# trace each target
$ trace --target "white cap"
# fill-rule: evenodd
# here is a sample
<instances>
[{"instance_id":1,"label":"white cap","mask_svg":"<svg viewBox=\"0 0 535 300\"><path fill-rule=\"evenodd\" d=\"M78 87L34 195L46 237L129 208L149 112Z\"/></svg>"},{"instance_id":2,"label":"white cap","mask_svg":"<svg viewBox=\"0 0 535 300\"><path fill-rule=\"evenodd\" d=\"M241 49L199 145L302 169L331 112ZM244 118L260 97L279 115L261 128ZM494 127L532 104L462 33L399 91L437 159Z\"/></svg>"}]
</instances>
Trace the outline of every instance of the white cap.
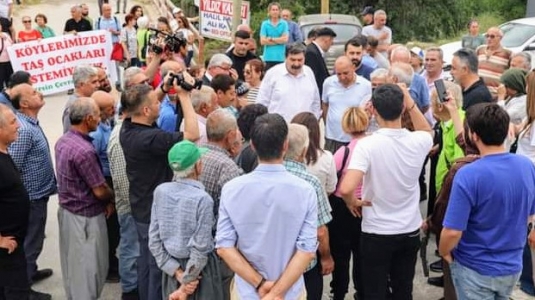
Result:
<instances>
[{"instance_id":1,"label":"white cap","mask_svg":"<svg viewBox=\"0 0 535 300\"><path fill-rule=\"evenodd\" d=\"M172 12L174 16L174 14L177 14L182 12L182 9L180 8L174 8Z\"/></svg>"},{"instance_id":2,"label":"white cap","mask_svg":"<svg viewBox=\"0 0 535 300\"><path fill-rule=\"evenodd\" d=\"M419 47L414 47L410 49L411 52L422 58L423 58L424 54L422 49Z\"/></svg>"}]
</instances>

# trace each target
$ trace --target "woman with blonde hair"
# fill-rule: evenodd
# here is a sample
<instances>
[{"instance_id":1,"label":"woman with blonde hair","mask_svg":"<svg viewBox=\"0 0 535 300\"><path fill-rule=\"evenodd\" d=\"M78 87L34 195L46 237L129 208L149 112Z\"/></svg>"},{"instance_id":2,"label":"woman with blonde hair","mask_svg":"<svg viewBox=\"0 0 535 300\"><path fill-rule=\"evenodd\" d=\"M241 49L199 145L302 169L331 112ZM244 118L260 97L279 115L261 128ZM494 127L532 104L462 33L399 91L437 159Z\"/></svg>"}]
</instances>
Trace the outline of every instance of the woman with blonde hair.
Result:
<instances>
[{"instance_id":1,"label":"woman with blonde hair","mask_svg":"<svg viewBox=\"0 0 535 300\"><path fill-rule=\"evenodd\" d=\"M331 252L335 266L332 276L332 280L330 284L334 300L343 300L348 289L350 275L349 274L351 255L353 255L353 284L359 299L362 298L362 284L359 263L360 265L360 258L358 254L361 229L361 218L353 216L346 206L337 188L329 198L333 220L328 224ZM368 114L361 107L350 107L345 112L342 118L342 128L344 132L350 135L352 139L348 145L340 147L334 155L334 159L339 183L345 174L353 150L360 140L366 137L366 132L369 122ZM361 185L355 192L357 197L361 199Z\"/></svg>"}]
</instances>

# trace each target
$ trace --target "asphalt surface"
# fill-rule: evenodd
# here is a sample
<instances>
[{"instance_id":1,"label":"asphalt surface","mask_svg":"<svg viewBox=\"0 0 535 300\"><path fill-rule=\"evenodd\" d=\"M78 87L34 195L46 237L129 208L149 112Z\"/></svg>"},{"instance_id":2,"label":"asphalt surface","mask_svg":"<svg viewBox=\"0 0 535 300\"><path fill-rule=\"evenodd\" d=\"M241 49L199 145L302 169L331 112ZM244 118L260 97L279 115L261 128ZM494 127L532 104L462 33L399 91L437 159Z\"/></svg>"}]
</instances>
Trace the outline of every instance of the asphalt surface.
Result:
<instances>
[{"instance_id":1,"label":"asphalt surface","mask_svg":"<svg viewBox=\"0 0 535 300\"><path fill-rule=\"evenodd\" d=\"M50 293L54 299L65 299L65 294L63 288L59 255L59 246L57 212L58 204L57 195L50 198L48 209L48 216L44 249L37 264L41 268L52 268L54 272L53 276L32 286L35 290ZM21 17L27 15L33 17L38 13L44 13L48 18L49 24L57 33L61 33L65 22L70 16L70 8L80 2L69 0L44 0L39 4L15 7L14 22L17 29L22 29ZM68 96L64 93L46 97L46 103L39 115L40 123L47 136L52 152L56 142L62 133L61 115ZM418 258L414 283L414 300L431 300L440 299L442 295L441 289L428 285L422 271L420 258ZM121 289L119 284L106 284L100 299L111 300L120 299ZM135 4L141 4L144 8L145 13L154 21L157 17L151 0L129 2L129 7ZM98 16L97 0L86 2L89 6L90 16L95 20ZM432 238L427 249L429 263L438 259L434 254L436 248ZM324 280L324 299L329 299L329 288L330 276L326 276ZM421 205L423 214L427 206L427 202L422 202ZM516 300L535 299L521 296L515 298ZM111 4L114 12L116 3L114 0ZM125 15L119 14L118 16L122 20ZM431 273L431 277L440 275ZM345 299L353 299L348 295Z\"/></svg>"}]
</instances>

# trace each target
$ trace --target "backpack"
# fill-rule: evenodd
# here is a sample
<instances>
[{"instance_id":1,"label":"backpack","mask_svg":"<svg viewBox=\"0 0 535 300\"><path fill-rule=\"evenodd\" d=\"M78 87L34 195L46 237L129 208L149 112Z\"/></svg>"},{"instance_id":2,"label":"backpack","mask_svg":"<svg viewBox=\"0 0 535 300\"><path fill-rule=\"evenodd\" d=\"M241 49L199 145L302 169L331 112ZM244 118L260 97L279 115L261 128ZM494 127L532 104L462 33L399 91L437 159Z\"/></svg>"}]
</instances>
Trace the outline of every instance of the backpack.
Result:
<instances>
[{"instance_id":1,"label":"backpack","mask_svg":"<svg viewBox=\"0 0 535 300\"><path fill-rule=\"evenodd\" d=\"M113 18L114 18L117 29L118 30L122 29L121 28L119 25L117 17L114 16ZM97 19L96 28L98 31L100 28L101 17L100 17Z\"/></svg>"}]
</instances>

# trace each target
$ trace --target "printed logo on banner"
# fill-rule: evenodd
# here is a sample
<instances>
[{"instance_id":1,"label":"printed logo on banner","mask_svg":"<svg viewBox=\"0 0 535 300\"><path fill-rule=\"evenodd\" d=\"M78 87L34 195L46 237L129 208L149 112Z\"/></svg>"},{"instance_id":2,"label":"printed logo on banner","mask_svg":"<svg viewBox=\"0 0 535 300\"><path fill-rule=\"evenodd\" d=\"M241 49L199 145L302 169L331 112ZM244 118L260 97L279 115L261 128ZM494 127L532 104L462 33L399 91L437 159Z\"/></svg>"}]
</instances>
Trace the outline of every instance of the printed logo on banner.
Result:
<instances>
[{"instance_id":1,"label":"printed logo on banner","mask_svg":"<svg viewBox=\"0 0 535 300\"><path fill-rule=\"evenodd\" d=\"M110 59L112 50L111 35L109 31L103 30L82 32L75 35L66 35L34 41L19 43L13 45L7 49L14 70L24 70L31 74L34 87L45 95L48 95L65 91L73 88L72 75L75 67L79 65L92 65L105 68L115 82L116 74L114 64Z\"/></svg>"},{"instance_id":2,"label":"printed logo on banner","mask_svg":"<svg viewBox=\"0 0 535 300\"><path fill-rule=\"evenodd\" d=\"M233 6L233 2L228 0L200 0L200 29L202 35L206 37L231 42L232 40L232 28ZM250 18L250 6L248 1L242 1L241 14L241 24L249 24Z\"/></svg>"}]
</instances>

